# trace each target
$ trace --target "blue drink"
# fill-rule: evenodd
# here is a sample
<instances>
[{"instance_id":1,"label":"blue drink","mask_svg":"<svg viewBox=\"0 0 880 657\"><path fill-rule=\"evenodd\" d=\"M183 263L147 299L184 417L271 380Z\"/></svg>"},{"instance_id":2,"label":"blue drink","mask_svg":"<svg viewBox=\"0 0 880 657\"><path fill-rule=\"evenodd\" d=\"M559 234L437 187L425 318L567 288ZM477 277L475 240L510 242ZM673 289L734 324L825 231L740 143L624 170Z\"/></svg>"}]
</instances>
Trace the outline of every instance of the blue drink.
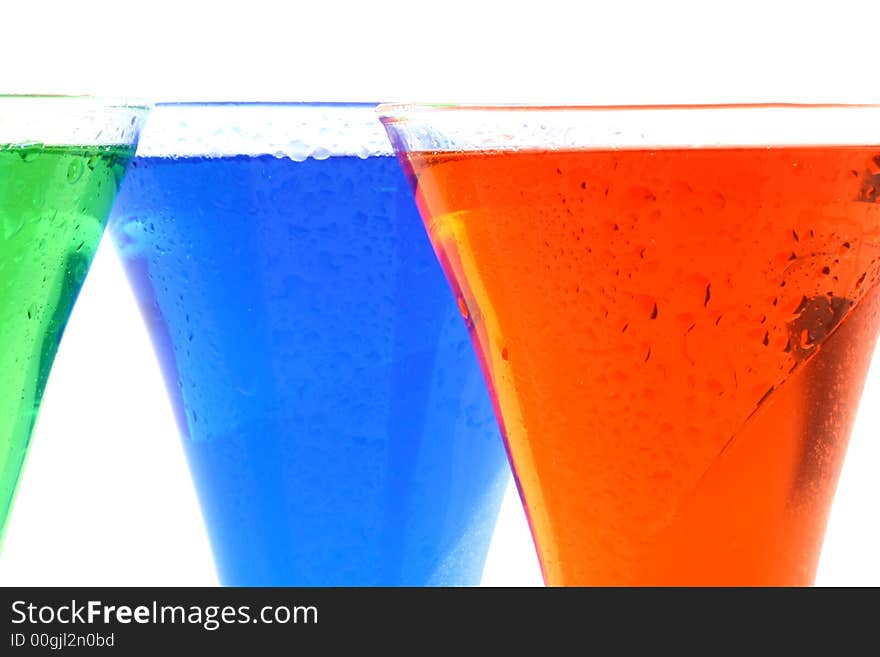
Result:
<instances>
[{"instance_id":1,"label":"blue drink","mask_svg":"<svg viewBox=\"0 0 880 657\"><path fill-rule=\"evenodd\" d=\"M227 585L477 585L509 472L488 395L460 313L435 257L400 169L370 106L157 106L115 207L110 229L147 323L165 377L208 528L221 582Z\"/></svg>"}]
</instances>

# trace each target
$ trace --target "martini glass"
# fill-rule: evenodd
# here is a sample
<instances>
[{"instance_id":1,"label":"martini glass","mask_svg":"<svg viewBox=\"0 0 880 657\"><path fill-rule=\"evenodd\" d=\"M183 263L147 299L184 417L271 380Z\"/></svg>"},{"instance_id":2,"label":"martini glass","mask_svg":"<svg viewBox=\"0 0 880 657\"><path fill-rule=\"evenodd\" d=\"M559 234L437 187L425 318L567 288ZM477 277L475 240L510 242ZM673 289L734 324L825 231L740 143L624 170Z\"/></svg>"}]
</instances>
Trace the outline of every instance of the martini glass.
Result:
<instances>
[{"instance_id":1,"label":"martini glass","mask_svg":"<svg viewBox=\"0 0 880 657\"><path fill-rule=\"evenodd\" d=\"M428 232L465 315L495 405L548 585L807 585L813 581L828 512L877 333L880 303L880 106L525 107L382 106L380 113L410 180Z\"/></svg>"},{"instance_id":2,"label":"martini glass","mask_svg":"<svg viewBox=\"0 0 880 657\"><path fill-rule=\"evenodd\" d=\"M98 245L119 184L132 155L147 108L118 104L98 99L67 97L0 96L0 541L8 517L49 372L65 326Z\"/></svg>"},{"instance_id":3,"label":"martini glass","mask_svg":"<svg viewBox=\"0 0 880 657\"><path fill-rule=\"evenodd\" d=\"M477 585L509 472L488 396L459 309L433 253L406 182L373 105L233 104L181 104L156 106L113 214L111 233L148 326L163 371L210 538L221 583L233 585Z\"/></svg>"}]
</instances>

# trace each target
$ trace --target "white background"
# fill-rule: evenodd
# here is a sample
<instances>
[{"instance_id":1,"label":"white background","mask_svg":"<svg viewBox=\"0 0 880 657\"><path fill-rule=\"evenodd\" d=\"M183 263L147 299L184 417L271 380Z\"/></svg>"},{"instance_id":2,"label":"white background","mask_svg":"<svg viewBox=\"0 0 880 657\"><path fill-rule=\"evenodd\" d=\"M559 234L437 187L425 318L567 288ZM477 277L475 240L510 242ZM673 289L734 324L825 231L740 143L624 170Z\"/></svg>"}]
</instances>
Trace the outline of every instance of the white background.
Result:
<instances>
[{"instance_id":1,"label":"white background","mask_svg":"<svg viewBox=\"0 0 880 657\"><path fill-rule=\"evenodd\" d=\"M608 0L603 2L435 0L341 2L337 0L219 2L154 1L49 2L4 2L0 57L0 93L86 93L158 100L395 100L479 102L636 103L803 101L880 102L877 41L880 13L878 2L699 2ZM0 585L209 585L217 582L203 525L149 342L109 241L104 242L72 317L57 358L0 560ZM880 585L880 476L880 357L872 367L832 514L817 580L818 585ZM485 570L484 585L540 585L540 576L518 500L511 489L507 496Z\"/></svg>"}]
</instances>

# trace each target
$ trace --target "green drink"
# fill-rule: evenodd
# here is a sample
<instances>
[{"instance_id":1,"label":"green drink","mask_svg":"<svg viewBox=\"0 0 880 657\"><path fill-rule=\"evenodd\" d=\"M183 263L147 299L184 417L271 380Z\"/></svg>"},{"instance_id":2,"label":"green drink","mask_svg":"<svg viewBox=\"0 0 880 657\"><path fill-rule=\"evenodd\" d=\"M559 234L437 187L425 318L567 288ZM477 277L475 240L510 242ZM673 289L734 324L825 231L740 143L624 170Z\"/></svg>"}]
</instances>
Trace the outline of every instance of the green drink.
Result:
<instances>
[{"instance_id":1,"label":"green drink","mask_svg":"<svg viewBox=\"0 0 880 657\"><path fill-rule=\"evenodd\" d=\"M0 543L46 382L65 326L92 261L123 174L134 153L138 119L144 110L128 111L127 127L111 136L110 143L78 145L48 145L29 143L3 143L10 128L3 111L11 102L29 125L26 132L15 130L15 138L40 132L32 124L43 120L52 136L58 134L60 123L71 120L70 105L85 114L81 123L91 128L102 118L94 101L83 99L0 99ZM67 105L53 117L50 112L20 111L23 102L37 108ZM119 108L105 118L120 120ZM75 125L69 131L76 137Z\"/></svg>"}]
</instances>

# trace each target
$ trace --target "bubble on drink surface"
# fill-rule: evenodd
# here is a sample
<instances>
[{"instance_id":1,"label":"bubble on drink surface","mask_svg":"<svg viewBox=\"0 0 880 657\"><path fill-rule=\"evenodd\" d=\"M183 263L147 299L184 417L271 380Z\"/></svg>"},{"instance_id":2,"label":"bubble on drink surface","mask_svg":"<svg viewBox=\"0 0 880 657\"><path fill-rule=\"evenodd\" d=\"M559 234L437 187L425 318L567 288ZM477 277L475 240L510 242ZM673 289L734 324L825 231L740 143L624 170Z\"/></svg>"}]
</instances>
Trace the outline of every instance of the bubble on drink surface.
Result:
<instances>
[{"instance_id":1,"label":"bubble on drink surface","mask_svg":"<svg viewBox=\"0 0 880 657\"><path fill-rule=\"evenodd\" d=\"M38 158L44 148L44 144L28 144L22 148L21 155L22 160L26 162L32 162Z\"/></svg>"}]
</instances>

